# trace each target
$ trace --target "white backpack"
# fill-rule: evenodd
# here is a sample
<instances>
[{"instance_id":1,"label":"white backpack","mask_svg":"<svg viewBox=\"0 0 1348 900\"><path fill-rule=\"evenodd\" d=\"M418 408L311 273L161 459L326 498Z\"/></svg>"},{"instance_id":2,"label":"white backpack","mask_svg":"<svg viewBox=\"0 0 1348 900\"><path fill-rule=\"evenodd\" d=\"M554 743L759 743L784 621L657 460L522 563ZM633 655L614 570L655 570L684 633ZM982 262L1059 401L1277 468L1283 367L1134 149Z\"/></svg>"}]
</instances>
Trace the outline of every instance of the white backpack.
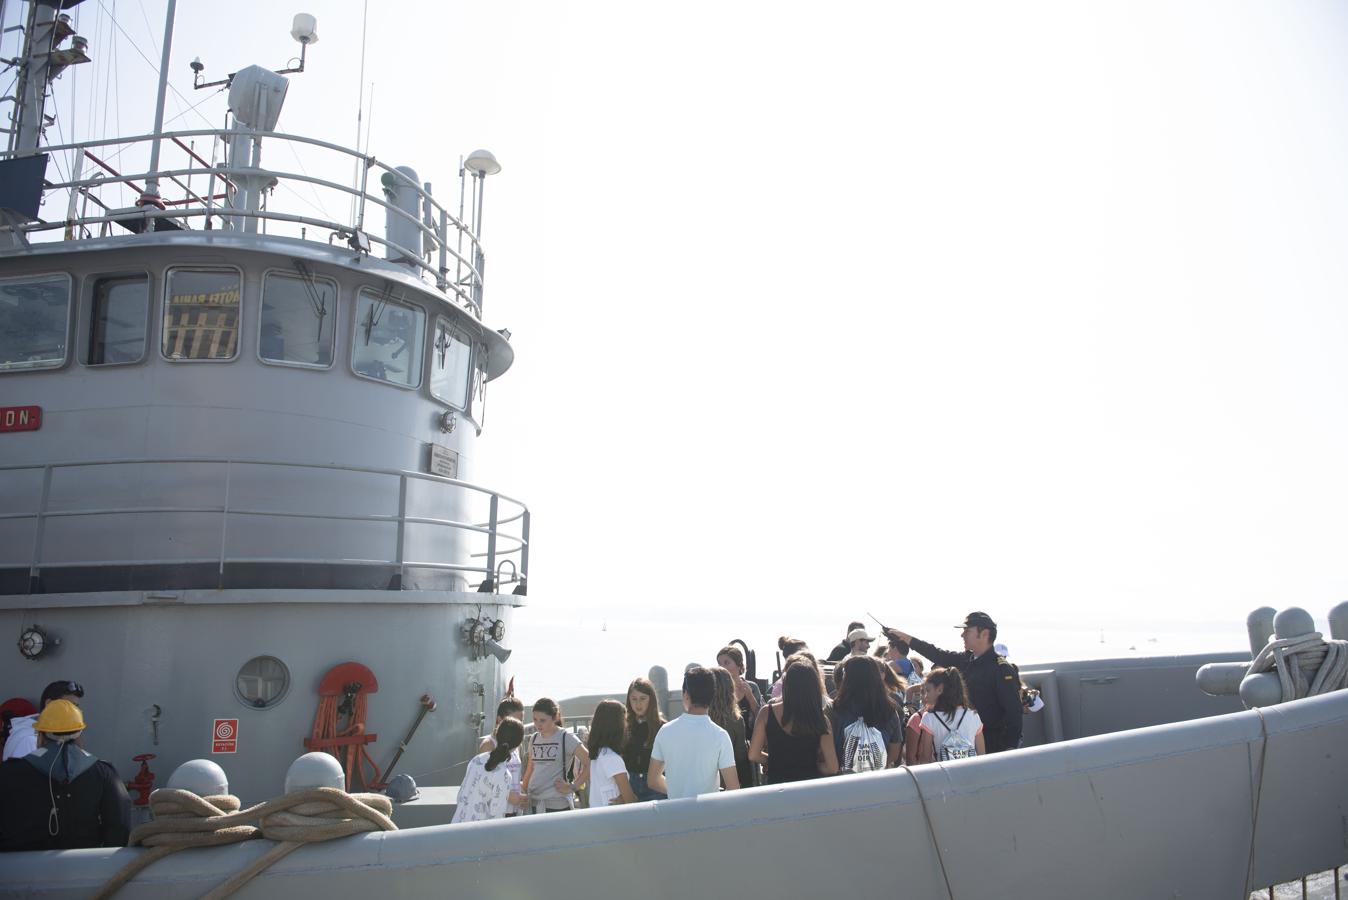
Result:
<instances>
[{"instance_id":1,"label":"white backpack","mask_svg":"<svg viewBox=\"0 0 1348 900\"><path fill-rule=\"evenodd\" d=\"M976 747L958 730L968 710L962 708L959 720L952 726L944 720L940 713L935 713L933 717L946 729L946 735L938 746L935 756L937 761L950 761L968 758L977 756Z\"/></svg>"},{"instance_id":2,"label":"white backpack","mask_svg":"<svg viewBox=\"0 0 1348 900\"><path fill-rule=\"evenodd\" d=\"M843 740L843 758L839 761L841 771L847 773L855 773L884 770L887 762L887 754L883 735L878 729L868 726L863 717L859 717L844 729Z\"/></svg>"}]
</instances>

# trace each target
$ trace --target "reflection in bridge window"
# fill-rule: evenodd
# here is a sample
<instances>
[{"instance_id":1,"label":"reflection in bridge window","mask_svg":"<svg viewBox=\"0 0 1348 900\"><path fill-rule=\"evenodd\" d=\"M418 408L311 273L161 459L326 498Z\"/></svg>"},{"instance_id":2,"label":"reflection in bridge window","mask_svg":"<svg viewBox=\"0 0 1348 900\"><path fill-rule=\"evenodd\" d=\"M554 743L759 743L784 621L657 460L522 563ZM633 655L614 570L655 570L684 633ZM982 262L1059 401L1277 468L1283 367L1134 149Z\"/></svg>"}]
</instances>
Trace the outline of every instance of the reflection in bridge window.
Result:
<instances>
[{"instance_id":1,"label":"reflection in bridge window","mask_svg":"<svg viewBox=\"0 0 1348 900\"><path fill-rule=\"evenodd\" d=\"M171 269L168 274L164 318L162 352L166 358L174 360L229 360L237 356L241 297L241 275L236 269Z\"/></svg>"},{"instance_id":2,"label":"reflection in bridge window","mask_svg":"<svg viewBox=\"0 0 1348 900\"><path fill-rule=\"evenodd\" d=\"M471 415L479 429L484 425L486 400L485 394L487 379L488 352L486 343L480 345L473 369L471 401Z\"/></svg>"},{"instance_id":3,"label":"reflection in bridge window","mask_svg":"<svg viewBox=\"0 0 1348 900\"><path fill-rule=\"evenodd\" d=\"M58 367L65 362L71 299L71 280L67 275L59 274L17 279L0 280L0 371L27 370Z\"/></svg>"},{"instance_id":4,"label":"reflection in bridge window","mask_svg":"<svg viewBox=\"0 0 1348 900\"><path fill-rule=\"evenodd\" d=\"M379 292L366 288L358 294L352 361L353 368L359 374L391 383L411 387L420 386L422 378L422 355L425 332L425 312L419 308L392 299L389 292Z\"/></svg>"},{"instance_id":5,"label":"reflection in bridge window","mask_svg":"<svg viewBox=\"0 0 1348 900\"><path fill-rule=\"evenodd\" d=\"M98 279L94 284L91 308L87 364L93 366L137 362L144 357L146 342L146 329L149 307L149 279L147 275L133 275Z\"/></svg>"},{"instance_id":6,"label":"reflection in bridge window","mask_svg":"<svg viewBox=\"0 0 1348 900\"><path fill-rule=\"evenodd\" d=\"M437 318L432 354L430 389L433 396L457 409L466 409L466 397L468 388L471 357L471 341L467 335L444 318Z\"/></svg>"},{"instance_id":7,"label":"reflection in bridge window","mask_svg":"<svg viewBox=\"0 0 1348 900\"><path fill-rule=\"evenodd\" d=\"M258 355L265 360L305 366L328 367L332 364L336 315L336 284L331 280L313 277L306 272L302 274L270 273L264 279Z\"/></svg>"}]
</instances>

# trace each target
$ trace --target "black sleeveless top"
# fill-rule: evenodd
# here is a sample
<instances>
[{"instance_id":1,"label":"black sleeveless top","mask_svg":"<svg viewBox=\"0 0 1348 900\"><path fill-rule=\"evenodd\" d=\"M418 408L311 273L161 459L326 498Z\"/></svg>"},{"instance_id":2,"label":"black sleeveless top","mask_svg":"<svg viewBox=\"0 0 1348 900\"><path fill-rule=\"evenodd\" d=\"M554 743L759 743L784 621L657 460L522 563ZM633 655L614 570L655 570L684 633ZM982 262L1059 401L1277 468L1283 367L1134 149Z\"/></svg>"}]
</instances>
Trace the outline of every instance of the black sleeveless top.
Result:
<instances>
[{"instance_id":1,"label":"black sleeveless top","mask_svg":"<svg viewBox=\"0 0 1348 900\"><path fill-rule=\"evenodd\" d=\"M767 715L766 732L766 742L769 760L768 769L763 780L765 785L819 778L818 757L820 743L818 735L794 735L787 733L779 722L773 708L767 708L763 715Z\"/></svg>"}]
</instances>

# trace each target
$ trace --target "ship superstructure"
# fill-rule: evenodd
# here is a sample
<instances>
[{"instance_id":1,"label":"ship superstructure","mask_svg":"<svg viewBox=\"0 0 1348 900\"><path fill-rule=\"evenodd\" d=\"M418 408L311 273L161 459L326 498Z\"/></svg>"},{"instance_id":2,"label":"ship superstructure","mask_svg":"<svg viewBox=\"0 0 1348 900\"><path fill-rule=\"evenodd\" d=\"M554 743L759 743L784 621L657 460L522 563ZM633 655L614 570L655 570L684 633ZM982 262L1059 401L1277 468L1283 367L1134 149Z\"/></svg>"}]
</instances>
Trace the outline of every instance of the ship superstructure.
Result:
<instances>
[{"instance_id":1,"label":"ship superstructure","mask_svg":"<svg viewBox=\"0 0 1348 900\"><path fill-rule=\"evenodd\" d=\"M50 73L86 50L56 1L30 5L21 103L0 172L0 525L0 629L13 649L0 656L0 678L10 691L34 693L53 678L78 678L86 687L85 713L101 754L127 772L135 755L154 753L163 772L190 758L226 752L237 795L255 799L278 792L286 767L311 739L324 673L348 660L366 666L377 680L345 695L364 695L371 759L384 766L429 694L438 701L398 765L432 783L454 783L503 684L504 640L527 585L529 514L521 502L470 481L489 383L512 365L510 338L483 318L485 253L480 242L483 187L500 167L485 150L464 157L452 210L413 171L334 143L277 133L287 77L253 65L230 76L228 126L38 146ZM351 185L280 167L269 160L328 157L357 174ZM288 185L349 214L331 218L286 203ZM305 49L318 38L313 17L298 16L294 34ZM232 739L218 742L221 721Z\"/></svg>"}]
</instances>

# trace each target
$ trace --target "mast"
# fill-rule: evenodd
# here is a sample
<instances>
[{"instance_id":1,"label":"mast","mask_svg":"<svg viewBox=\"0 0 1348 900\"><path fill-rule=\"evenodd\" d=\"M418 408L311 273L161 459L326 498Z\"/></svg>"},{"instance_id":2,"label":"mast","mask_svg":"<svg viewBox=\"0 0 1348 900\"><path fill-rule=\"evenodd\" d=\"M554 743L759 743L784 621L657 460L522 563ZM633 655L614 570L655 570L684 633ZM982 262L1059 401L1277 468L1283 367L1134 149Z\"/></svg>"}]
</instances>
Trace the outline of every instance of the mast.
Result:
<instances>
[{"instance_id":1,"label":"mast","mask_svg":"<svg viewBox=\"0 0 1348 900\"><path fill-rule=\"evenodd\" d=\"M164 112L168 82L168 74L176 7L176 0L168 0L162 51L154 126L154 138L151 145L151 153L145 189L140 200L140 206L150 205L164 208L159 189L160 179L158 175L163 127Z\"/></svg>"},{"instance_id":2,"label":"mast","mask_svg":"<svg viewBox=\"0 0 1348 900\"><path fill-rule=\"evenodd\" d=\"M36 154L45 124L45 102L51 80L68 66L90 61L86 53L87 41L75 34L70 49L60 49L62 43L74 33L69 17L57 10L75 5L82 0L30 0L30 9L24 35L15 110L8 149L20 155Z\"/></svg>"}]
</instances>

